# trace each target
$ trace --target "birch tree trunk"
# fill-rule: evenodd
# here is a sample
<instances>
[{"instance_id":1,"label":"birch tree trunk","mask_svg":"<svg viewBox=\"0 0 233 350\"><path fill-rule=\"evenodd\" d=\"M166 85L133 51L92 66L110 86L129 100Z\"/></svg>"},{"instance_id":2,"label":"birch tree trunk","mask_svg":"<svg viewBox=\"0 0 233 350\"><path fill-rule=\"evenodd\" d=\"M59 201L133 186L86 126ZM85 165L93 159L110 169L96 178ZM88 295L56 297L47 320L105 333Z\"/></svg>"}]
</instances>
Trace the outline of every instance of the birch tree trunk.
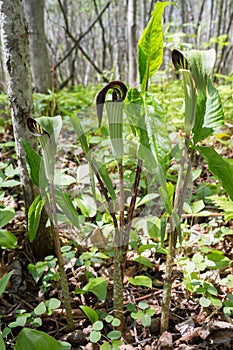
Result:
<instances>
[{"instance_id":1,"label":"birch tree trunk","mask_svg":"<svg viewBox=\"0 0 233 350\"><path fill-rule=\"evenodd\" d=\"M13 128L19 167L21 184L23 192L26 217L28 210L38 191L32 184L28 173L22 141L24 139L29 142L34 149L36 149L35 138L28 131L26 125L26 121L29 116L33 116L33 100L32 93L31 76L29 58L29 48L27 28L23 10L22 0L0 0L0 15L1 37L4 58L5 62L6 78L8 93L10 104ZM39 258L50 254L53 250L53 239L50 231L45 228L46 214L42 218L36 239L33 242L32 248L34 256Z\"/></svg>"},{"instance_id":2,"label":"birch tree trunk","mask_svg":"<svg viewBox=\"0 0 233 350\"><path fill-rule=\"evenodd\" d=\"M31 76L29 62L28 39L26 25L24 18L22 5L20 0L2 0L0 3L0 12L1 36L3 52L5 63L7 86L11 109L11 114L13 123L13 127L20 172L20 177L24 195L26 213L34 197L34 190L28 174L23 146L21 142L24 137L31 145L35 142L34 139L26 129L26 118L33 115L33 104L31 82Z\"/></svg>"},{"instance_id":3,"label":"birch tree trunk","mask_svg":"<svg viewBox=\"0 0 233 350\"><path fill-rule=\"evenodd\" d=\"M129 71L128 78L130 87L132 87L136 85L137 74L136 57L137 53L136 44L136 0L128 0L128 56L129 66L128 73Z\"/></svg>"},{"instance_id":4,"label":"birch tree trunk","mask_svg":"<svg viewBox=\"0 0 233 350\"><path fill-rule=\"evenodd\" d=\"M52 86L52 82L51 69L46 44L46 40L44 26L44 0L23 0L24 8L25 15L28 26L29 34L29 47L31 63L33 83L35 91L43 93L47 93Z\"/></svg>"}]
</instances>

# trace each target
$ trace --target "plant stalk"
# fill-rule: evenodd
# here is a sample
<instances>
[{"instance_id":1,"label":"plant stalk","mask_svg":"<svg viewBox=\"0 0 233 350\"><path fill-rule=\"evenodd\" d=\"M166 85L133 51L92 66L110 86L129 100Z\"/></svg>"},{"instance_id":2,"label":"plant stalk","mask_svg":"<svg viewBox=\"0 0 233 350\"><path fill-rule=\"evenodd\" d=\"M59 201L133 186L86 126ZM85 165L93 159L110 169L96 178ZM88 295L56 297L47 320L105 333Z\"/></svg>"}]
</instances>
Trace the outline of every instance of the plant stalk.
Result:
<instances>
[{"instance_id":1,"label":"plant stalk","mask_svg":"<svg viewBox=\"0 0 233 350\"><path fill-rule=\"evenodd\" d=\"M169 241L168 252L166 260L166 271L164 283L163 294L162 308L161 315L161 326L160 330L161 334L168 330L171 298L173 278L173 266L174 262L176 245L177 241L177 228L171 217L170 222L171 231L169 234ZM178 216L180 220L187 190L189 182L192 165L192 162L194 154L194 150L191 151L191 154L189 154L188 143L188 136L185 140L185 146L183 152L179 171L174 202L174 206L173 210ZM182 180L184 168L187 161L188 167L185 176L182 189Z\"/></svg>"},{"instance_id":2,"label":"plant stalk","mask_svg":"<svg viewBox=\"0 0 233 350\"><path fill-rule=\"evenodd\" d=\"M52 221L54 222L51 222L52 230L54 234L54 240L56 255L58 260L59 270L60 279L61 283L61 287L63 295L64 300L64 304L66 311L67 326L69 331L73 331L74 329L74 322L72 314L71 298L70 296L69 287L67 279L65 272L63 260L61 251L61 247L59 233L58 223L57 219L56 206L55 194L54 185L53 181L51 181L50 186L51 193L51 197Z\"/></svg>"}]
</instances>

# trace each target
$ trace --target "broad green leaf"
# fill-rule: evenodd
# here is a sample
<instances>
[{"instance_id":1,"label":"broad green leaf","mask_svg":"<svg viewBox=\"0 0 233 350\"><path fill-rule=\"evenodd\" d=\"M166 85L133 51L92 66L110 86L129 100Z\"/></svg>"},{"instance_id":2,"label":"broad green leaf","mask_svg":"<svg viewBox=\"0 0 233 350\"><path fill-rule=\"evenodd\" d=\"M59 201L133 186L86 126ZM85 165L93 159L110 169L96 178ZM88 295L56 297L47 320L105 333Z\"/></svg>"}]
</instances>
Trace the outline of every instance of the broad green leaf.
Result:
<instances>
[{"instance_id":1,"label":"broad green leaf","mask_svg":"<svg viewBox=\"0 0 233 350\"><path fill-rule=\"evenodd\" d=\"M6 350L5 344L3 338L1 334L0 337L0 349L2 350Z\"/></svg>"},{"instance_id":2,"label":"broad green leaf","mask_svg":"<svg viewBox=\"0 0 233 350\"><path fill-rule=\"evenodd\" d=\"M93 217L96 215L97 209L96 203L92 197L88 195L84 194L80 196L75 198L75 202L82 213L85 217Z\"/></svg>"},{"instance_id":3,"label":"broad green leaf","mask_svg":"<svg viewBox=\"0 0 233 350\"><path fill-rule=\"evenodd\" d=\"M112 350L112 347L110 343L106 342L105 342L100 346L100 350Z\"/></svg>"},{"instance_id":4,"label":"broad green leaf","mask_svg":"<svg viewBox=\"0 0 233 350\"><path fill-rule=\"evenodd\" d=\"M25 315L21 315L17 317L16 321L12 322L8 324L8 327L12 328L19 327L24 327L27 321L27 317Z\"/></svg>"},{"instance_id":5,"label":"broad green leaf","mask_svg":"<svg viewBox=\"0 0 233 350\"><path fill-rule=\"evenodd\" d=\"M56 202L65 216L69 219L72 224L73 225L77 228L80 228L79 221L79 215L76 210L68 194L59 190L55 190L55 194Z\"/></svg>"},{"instance_id":6,"label":"broad green leaf","mask_svg":"<svg viewBox=\"0 0 233 350\"><path fill-rule=\"evenodd\" d=\"M59 341L61 340L57 341L62 345L63 349L64 350L71 350L71 346L72 348L71 344L65 341Z\"/></svg>"},{"instance_id":7,"label":"broad green leaf","mask_svg":"<svg viewBox=\"0 0 233 350\"><path fill-rule=\"evenodd\" d=\"M205 205L203 201L204 200L200 200L198 201L193 203L192 206L192 213L195 214L199 213L200 211L204 209Z\"/></svg>"},{"instance_id":8,"label":"broad green leaf","mask_svg":"<svg viewBox=\"0 0 233 350\"><path fill-rule=\"evenodd\" d=\"M37 283L40 279L44 273L47 267L47 266L46 262L39 262L35 265L30 263L28 266L28 269L32 276L35 282Z\"/></svg>"},{"instance_id":9,"label":"broad green leaf","mask_svg":"<svg viewBox=\"0 0 233 350\"><path fill-rule=\"evenodd\" d=\"M5 188L9 188L17 186L21 184L21 182L16 180L5 180L7 181L2 181L0 184L0 186Z\"/></svg>"},{"instance_id":10,"label":"broad green leaf","mask_svg":"<svg viewBox=\"0 0 233 350\"><path fill-rule=\"evenodd\" d=\"M146 312L140 319L143 326L145 327L149 327L151 324L151 318Z\"/></svg>"},{"instance_id":11,"label":"broad green leaf","mask_svg":"<svg viewBox=\"0 0 233 350\"><path fill-rule=\"evenodd\" d=\"M110 178L106 168L104 164L100 164L92 157L91 156L86 136L79 120L77 116L71 115L73 116L69 116L71 120L74 129L81 144L81 146L86 155L88 160L90 164L94 166L94 168L100 176L106 187L112 199L115 200L116 198L115 192Z\"/></svg>"},{"instance_id":12,"label":"broad green leaf","mask_svg":"<svg viewBox=\"0 0 233 350\"><path fill-rule=\"evenodd\" d=\"M213 261L215 263L215 267L212 267L217 270L220 269L227 268L225 267L229 266L230 260L228 257L224 256L222 252L217 252L209 254L208 255L208 260Z\"/></svg>"},{"instance_id":13,"label":"broad green leaf","mask_svg":"<svg viewBox=\"0 0 233 350\"><path fill-rule=\"evenodd\" d=\"M7 230L1 229L0 230L0 246L3 247L10 249L14 249L17 248L17 239L14 234Z\"/></svg>"},{"instance_id":14,"label":"broad green leaf","mask_svg":"<svg viewBox=\"0 0 233 350\"><path fill-rule=\"evenodd\" d=\"M130 277L129 279L129 283L133 284L131 285L140 286L144 286L150 288L152 288L152 279L150 277L146 276L136 276L134 277Z\"/></svg>"},{"instance_id":15,"label":"broad green leaf","mask_svg":"<svg viewBox=\"0 0 233 350\"><path fill-rule=\"evenodd\" d=\"M14 216L15 215L15 211L14 208L8 207L0 207L0 227L2 227L6 225Z\"/></svg>"},{"instance_id":16,"label":"broad green leaf","mask_svg":"<svg viewBox=\"0 0 233 350\"><path fill-rule=\"evenodd\" d=\"M93 330L98 331L102 330L103 328L103 322L101 321L98 321L94 322L94 323L92 327Z\"/></svg>"},{"instance_id":17,"label":"broad green leaf","mask_svg":"<svg viewBox=\"0 0 233 350\"><path fill-rule=\"evenodd\" d=\"M84 286L83 290L87 291L85 292L90 292L94 294L101 302L104 302L106 297L107 291L107 284L106 279L105 279L101 277L96 277L98 278L91 278L88 283Z\"/></svg>"},{"instance_id":18,"label":"broad green leaf","mask_svg":"<svg viewBox=\"0 0 233 350\"><path fill-rule=\"evenodd\" d=\"M112 324L113 327L117 327L120 326L121 322L120 319L116 318L114 318L111 324Z\"/></svg>"},{"instance_id":19,"label":"broad green leaf","mask_svg":"<svg viewBox=\"0 0 233 350\"><path fill-rule=\"evenodd\" d=\"M85 314L91 322L92 324L97 321L98 321L99 317L96 311L92 308L88 306L80 306L80 308Z\"/></svg>"},{"instance_id":20,"label":"broad green leaf","mask_svg":"<svg viewBox=\"0 0 233 350\"><path fill-rule=\"evenodd\" d=\"M137 257L133 260L135 261L142 265L144 265L152 269L153 267L153 266L149 259L148 258L141 255Z\"/></svg>"},{"instance_id":21,"label":"broad green leaf","mask_svg":"<svg viewBox=\"0 0 233 350\"><path fill-rule=\"evenodd\" d=\"M148 80L156 73L160 66L162 62L163 58L163 43L162 20L162 16L164 9L168 4L173 4L170 2L156 2L151 18L147 26L143 32L139 40L138 45L138 64L140 79L140 85L143 94L147 90L148 86Z\"/></svg>"},{"instance_id":22,"label":"broad green leaf","mask_svg":"<svg viewBox=\"0 0 233 350\"><path fill-rule=\"evenodd\" d=\"M111 179L109 175L106 167L105 164L101 164L97 162L94 158L91 158L90 161L90 163L92 163L99 174L111 197L113 201L116 200L116 196L115 192Z\"/></svg>"},{"instance_id":23,"label":"broad green leaf","mask_svg":"<svg viewBox=\"0 0 233 350\"><path fill-rule=\"evenodd\" d=\"M76 179L72 176L68 175L64 173L64 170L60 169L55 169L54 178L54 184L60 186L68 186L74 183L76 183Z\"/></svg>"},{"instance_id":24,"label":"broad green leaf","mask_svg":"<svg viewBox=\"0 0 233 350\"><path fill-rule=\"evenodd\" d=\"M136 205L136 208L147 203L152 200L159 197L159 194L157 193L150 193L148 194L141 199Z\"/></svg>"},{"instance_id":25,"label":"broad green leaf","mask_svg":"<svg viewBox=\"0 0 233 350\"><path fill-rule=\"evenodd\" d=\"M216 297L210 296L209 297L209 298L212 304L213 305L217 307L221 307L220 308L222 307L222 303L221 300Z\"/></svg>"},{"instance_id":26,"label":"broad green leaf","mask_svg":"<svg viewBox=\"0 0 233 350\"><path fill-rule=\"evenodd\" d=\"M125 110L132 130L135 136L138 135L139 140L139 144L137 152L137 156L144 161L145 165L150 169L156 169L157 164L151 149L150 144L149 138L146 125L145 114L144 101L142 96L139 91L135 88L128 90L127 97L125 101Z\"/></svg>"},{"instance_id":27,"label":"broad green leaf","mask_svg":"<svg viewBox=\"0 0 233 350\"><path fill-rule=\"evenodd\" d=\"M115 331L110 331L107 335L108 338L112 340L115 340L121 338L121 332L119 331L117 331L113 330Z\"/></svg>"},{"instance_id":28,"label":"broad green leaf","mask_svg":"<svg viewBox=\"0 0 233 350\"><path fill-rule=\"evenodd\" d=\"M143 301L142 301L138 303L138 307L143 310L146 310L148 307L149 309L149 307L148 303L147 303Z\"/></svg>"},{"instance_id":29,"label":"broad green leaf","mask_svg":"<svg viewBox=\"0 0 233 350\"><path fill-rule=\"evenodd\" d=\"M228 161L223 158L213 149L209 147L204 147L198 146L197 148L201 155L206 159L208 163L209 169L213 174L219 181L222 186L228 194L230 197L232 201L233 199L233 168L228 162Z\"/></svg>"},{"instance_id":30,"label":"broad green leaf","mask_svg":"<svg viewBox=\"0 0 233 350\"><path fill-rule=\"evenodd\" d=\"M34 310L34 313L37 315L41 315L46 312L46 307L44 302L42 302L38 304Z\"/></svg>"},{"instance_id":31,"label":"broad green leaf","mask_svg":"<svg viewBox=\"0 0 233 350\"><path fill-rule=\"evenodd\" d=\"M209 136L214 131L218 129L223 125L224 119L224 115L222 109L221 100L219 94L217 90L213 85L211 81L209 81L208 88L208 93L206 97L202 92L198 92L197 109L195 123L193 130L193 139L195 144Z\"/></svg>"},{"instance_id":32,"label":"broad green leaf","mask_svg":"<svg viewBox=\"0 0 233 350\"><path fill-rule=\"evenodd\" d=\"M183 70L182 74L183 74L184 89L185 95L185 117L184 128L186 135L190 135L191 132L195 122L196 113L197 101L197 91L196 84L193 77L192 73L188 70Z\"/></svg>"},{"instance_id":33,"label":"broad green leaf","mask_svg":"<svg viewBox=\"0 0 233 350\"><path fill-rule=\"evenodd\" d=\"M29 241L31 242L35 239L37 231L37 230L39 226L41 215L41 213L45 203L45 198L42 198L40 194L39 196L37 196L31 205L28 212L28 233Z\"/></svg>"},{"instance_id":34,"label":"broad green leaf","mask_svg":"<svg viewBox=\"0 0 233 350\"><path fill-rule=\"evenodd\" d=\"M102 332L98 331L92 330L94 331L91 331L90 337L90 341L93 343L97 343L101 338L101 333Z\"/></svg>"},{"instance_id":35,"label":"broad green leaf","mask_svg":"<svg viewBox=\"0 0 233 350\"><path fill-rule=\"evenodd\" d=\"M70 115L69 117L72 123L74 129L77 135L79 142L80 140L81 146L82 148L85 153L88 154L90 150L88 144L85 134L78 117L74 115Z\"/></svg>"},{"instance_id":36,"label":"broad green leaf","mask_svg":"<svg viewBox=\"0 0 233 350\"><path fill-rule=\"evenodd\" d=\"M46 306L47 306L49 310L54 310L60 307L61 303L62 302L58 299L56 298L52 298L46 301Z\"/></svg>"},{"instance_id":37,"label":"broad green leaf","mask_svg":"<svg viewBox=\"0 0 233 350\"><path fill-rule=\"evenodd\" d=\"M0 279L0 297L3 294L6 289L8 283L13 273L13 271L10 271L10 272L5 275L5 276Z\"/></svg>"},{"instance_id":38,"label":"broad green leaf","mask_svg":"<svg viewBox=\"0 0 233 350\"><path fill-rule=\"evenodd\" d=\"M31 181L39 188L44 189L46 186L48 182L46 178L44 164L42 159L38 153L36 153L29 143L25 140L23 140L23 145L26 155L26 159L27 163L29 166L29 172Z\"/></svg>"},{"instance_id":39,"label":"broad green leaf","mask_svg":"<svg viewBox=\"0 0 233 350\"><path fill-rule=\"evenodd\" d=\"M52 350L64 350L62 344L58 342L58 341L47 334L43 332L36 330L27 328L23 328L25 329L22 329L18 336L16 344L15 350Z\"/></svg>"},{"instance_id":40,"label":"broad green leaf","mask_svg":"<svg viewBox=\"0 0 233 350\"><path fill-rule=\"evenodd\" d=\"M200 305L204 307L207 307L211 305L211 301L205 297L201 297L199 300Z\"/></svg>"},{"instance_id":41,"label":"broad green leaf","mask_svg":"<svg viewBox=\"0 0 233 350\"><path fill-rule=\"evenodd\" d=\"M5 170L5 174L8 178L12 178L16 175L19 175L19 168L14 169L12 164L10 164Z\"/></svg>"},{"instance_id":42,"label":"broad green leaf","mask_svg":"<svg viewBox=\"0 0 233 350\"><path fill-rule=\"evenodd\" d=\"M161 107L159 103L152 94L146 93L144 102L145 112L145 120L146 128L149 140L149 144L156 163L157 163L157 177L160 185L167 191L166 184L166 174L170 153L171 148L170 141L168 133L166 117L164 112Z\"/></svg>"}]
</instances>

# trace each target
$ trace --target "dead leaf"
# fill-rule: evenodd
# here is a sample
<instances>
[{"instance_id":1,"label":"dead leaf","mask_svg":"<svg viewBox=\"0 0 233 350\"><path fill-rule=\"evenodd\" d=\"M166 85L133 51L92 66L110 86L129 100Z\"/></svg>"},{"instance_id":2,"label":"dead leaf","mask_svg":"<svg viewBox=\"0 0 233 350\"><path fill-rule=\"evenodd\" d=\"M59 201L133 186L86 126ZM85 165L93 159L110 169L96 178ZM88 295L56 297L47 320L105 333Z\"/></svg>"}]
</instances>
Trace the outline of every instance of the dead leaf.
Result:
<instances>
[{"instance_id":1,"label":"dead leaf","mask_svg":"<svg viewBox=\"0 0 233 350\"><path fill-rule=\"evenodd\" d=\"M176 329L180 332L182 336L184 336L192 332L193 332L193 331L195 327L194 323L192 318L190 318L185 321L175 326Z\"/></svg>"},{"instance_id":2,"label":"dead leaf","mask_svg":"<svg viewBox=\"0 0 233 350\"><path fill-rule=\"evenodd\" d=\"M172 342L173 344L172 334L166 331L160 336L158 343L158 350L165 350L172 349Z\"/></svg>"}]
</instances>

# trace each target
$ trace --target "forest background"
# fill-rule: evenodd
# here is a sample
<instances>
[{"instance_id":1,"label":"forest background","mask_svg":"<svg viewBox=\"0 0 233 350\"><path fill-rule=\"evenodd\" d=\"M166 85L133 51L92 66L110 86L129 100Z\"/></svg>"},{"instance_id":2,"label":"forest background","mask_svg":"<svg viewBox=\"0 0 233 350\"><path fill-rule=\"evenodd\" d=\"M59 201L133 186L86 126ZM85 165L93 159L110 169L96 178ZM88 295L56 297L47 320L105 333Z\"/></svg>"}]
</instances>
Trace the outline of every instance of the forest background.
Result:
<instances>
[{"instance_id":1,"label":"forest background","mask_svg":"<svg viewBox=\"0 0 233 350\"><path fill-rule=\"evenodd\" d=\"M37 334L40 341L52 346L54 338L45 338L47 324L49 334L60 340L67 340L71 343L62 342L63 349L80 345L84 349L92 342L93 348L110 349L124 349L124 344L133 344L134 348L181 348L179 335L173 334L175 327L182 334L181 341L203 341L203 347L218 341L213 336L215 328L225 332L233 312L231 265L232 251L231 242L233 210L231 180L233 42L233 11L232 0L177 1L165 9L163 19L164 55L160 70L139 84L138 59L139 39L148 23L157 1L100 1L70 1L0 0L2 50L0 76L1 88L1 167L0 171L1 191L1 266L3 278L0 282L0 294L4 294L7 301L3 306L3 325L0 345L20 350ZM157 199L162 192L156 183L157 170L154 178L142 166L142 161L132 146L128 148L135 158L126 155L114 158L114 154L122 151L113 140L111 126L101 125L102 117L97 108L98 120L93 108L97 92L105 85L113 89L113 103L117 97L120 103L126 96L126 86L117 80L122 80L129 87L141 87L149 111L167 116L155 129L158 157L165 169L168 135L173 147L171 154L172 160L165 171L165 192L168 197L162 205ZM185 60L182 53L191 49L206 50L214 48L217 56L212 76L208 71L210 101L199 92L199 97L204 106L199 115L206 114L209 125L207 142L197 138L197 126L187 133L187 125L183 125L187 102L182 92L182 74L177 71ZM53 172L45 171L51 192L45 199L34 185L44 191L38 171L41 158L33 152L39 148L35 136L41 140L49 135L51 143L50 154L39 141L44 163L50 168L56 147L60 159L57 183L61 188L61 194L54 186ZM129 224L130 241L130 254L127 245L123 263L117 260L120 251L114 247L114 255L108 250L105 238L100 234L102 229L115 226L115 234L125 231L124 223ZM172 192L179 187L179 167L181 163L188 181L192 177L193 187L187 202L179 201L177 229L170 232L174 218L169 206L173 206ZM203 319L208 326L208 344L201 334L192 332L194 324L187 324L189 331L182 332L178 319L189 321L189 315L201 326ZM56 332L50 322L53 311L56 318L61 303L58 290L62 288L68 329L61 320L62 329L56 324ZM66 128L70 118L81 145L77 146L69 126L62 135L60 144L48 133L54 128L60 131L62 119ZM81 181L87 159L99 181L100 189L89 173L89 190L85 193L87 183ZM45 224L48 218L42 209L46 201L50 202L52 217L50 228ZM14 299L21 300L12 316L17 321L9 323L7 319L11 312ZM131 321L129 335L125 329L123 312L127 312ZM212 269L217 271L219 282L213 283L213 274L205 275L201 272ZM123 300L129 291L135 293L134 303ZM64 336L67 330L73 332L74 328L78 329L78 342L72 338L74 333ZM133 137L127 126L124 135L129 145ZM134 208L136 217L145 217L131 228ZM103 104L107 91L105 87L97 97ZM119 201L112 216L110 198ZM70 223L78 226L78 238L74 238ZM209 51L210 65L204 58L202 63L211 66L213 62L213 51ZM177 282L171 303L171 279ZM188 241L198 231L198 238L193 240L191 254ZM82 267L85 271L77 283L76 274ZM193 103L196 97L194 86L190 79ZM132 97L136 90L128 90L127 104ZM216 314L217 324L208 323L210 318ZM34 327L43 330L44 334L30 332ZM207 154L203 145L217 150ZM171 234L174 234L173 249L169 248ZM64 264L64 258L73 261L75 265ZM76 113L87 132L82 132ZM223 120L222 108L227 120L221 131ZM231 346L232 338L230 334L225 342ZM29 298L29 303L22 296L25 290ZM176 268L168 275L175 259ZM11 121L7 93L11 103ZM60 350L61 343L55 342L54 346ZM168 312L171 305L175 319ZM225 202L210 196L224 197ZM8 281L12 276L12 285L9 290ZM49 316L42 325L43 314ZM153 137L149 122L147 131ZM89 158L89 152L95 154L95 159ZM88 322L92 322L92 328L86 329ZM197 149L202 156L193 156ZM20 274L15 278L18 263ZM150 180L155 192L150 192ZM163 302L161 297L162 285L164 289ZM215 86L219 88L222 104ZM219 154L228 159L220 161ZM111 327L106 325L109 315ZM214 164L216 158L222 166ZM203 239L206 232L210 240ZM109 266L105 261L113 258ZM111 307L116 311L113 319ZM114 290L107 295L107 288ZM179 292L183 299L179 304ZM79 315L73 319L72 312ZM26 44L29 37L29 52ZM223 173L217 170L222 167Z\"/></svg>"}]
</instances>

